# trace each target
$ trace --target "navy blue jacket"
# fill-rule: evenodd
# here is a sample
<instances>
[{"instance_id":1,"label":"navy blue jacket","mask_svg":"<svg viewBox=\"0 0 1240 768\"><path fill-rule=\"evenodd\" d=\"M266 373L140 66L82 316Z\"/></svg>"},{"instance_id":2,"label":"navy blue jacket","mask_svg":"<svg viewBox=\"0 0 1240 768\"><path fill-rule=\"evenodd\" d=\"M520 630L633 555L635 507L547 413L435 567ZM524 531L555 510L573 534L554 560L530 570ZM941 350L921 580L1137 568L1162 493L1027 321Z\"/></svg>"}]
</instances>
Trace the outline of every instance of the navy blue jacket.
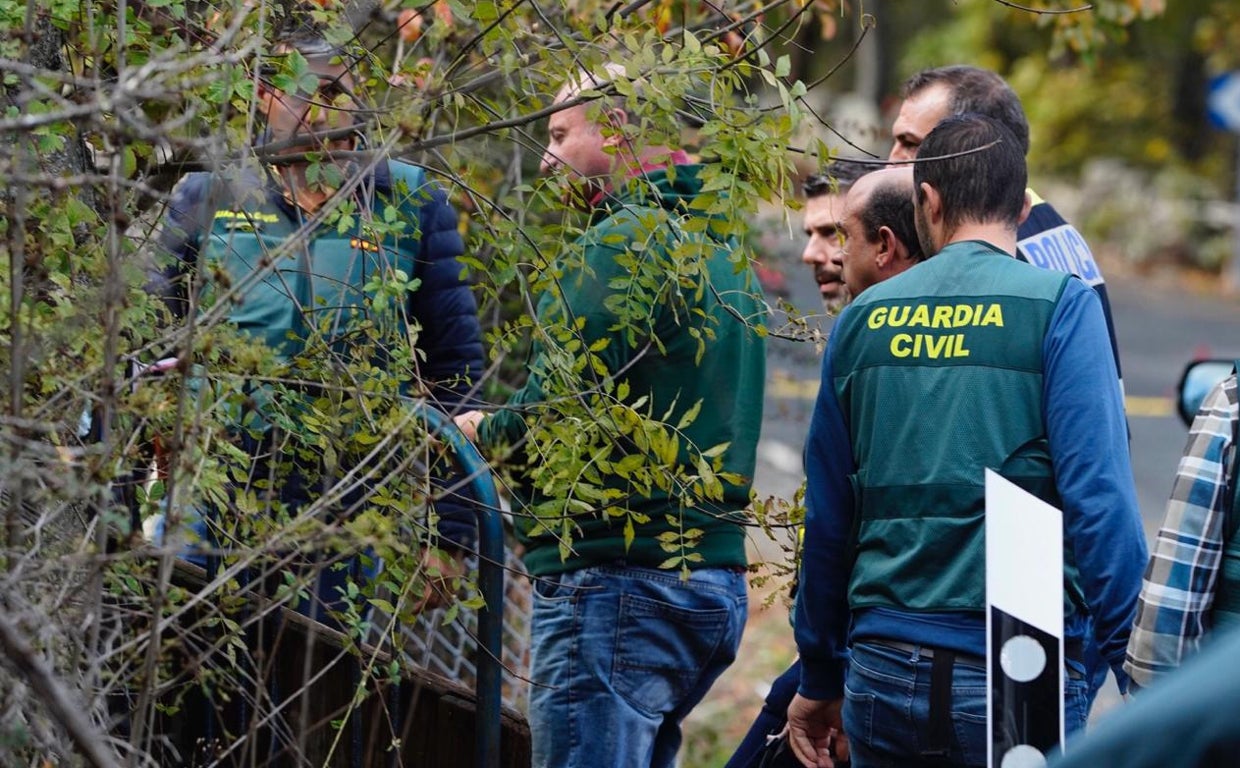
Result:
<instances>
[{"instance_id":1,"label":"navy blue jacket","mask_svg":"<svg viewBox=\"0 0 1240 768\"><path fill-rule=\"evenodd\" d=\"M1073 274L1094 289L1101 302L1117 373L1122 381L1122 371L1117 341L1109 298L1103 275L1088 245L1078 230L1064 219L1052 205L1038 196L1033 190L1029 190L1033 197L1030 215L1019 225L1017 252L1018 258L1041 268Z\"/></svg>"}]
</instances>

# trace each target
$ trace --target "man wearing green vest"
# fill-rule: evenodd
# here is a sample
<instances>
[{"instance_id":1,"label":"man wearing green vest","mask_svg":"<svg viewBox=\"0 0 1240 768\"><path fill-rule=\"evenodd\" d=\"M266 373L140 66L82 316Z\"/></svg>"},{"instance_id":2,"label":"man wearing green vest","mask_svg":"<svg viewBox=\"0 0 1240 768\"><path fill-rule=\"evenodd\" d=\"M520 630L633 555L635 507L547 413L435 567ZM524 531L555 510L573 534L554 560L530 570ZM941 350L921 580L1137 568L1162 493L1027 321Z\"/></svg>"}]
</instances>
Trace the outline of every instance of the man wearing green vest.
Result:
<instances>
[{"instance_id":1,"label":"man wearing green vest","mask_svg":"<svg viewBox=\"0 0 1240 768\"><path fill-rule=\"evenodd\" d=\"M893 161L910 161L917 157L919 147L925 135L947 115L975 112L996 119L1013 132L1027 154L1030 146L1030 130L1020 98L1010 86L995 72L971 65L950 65L918 71L903 83L899 112L892 126L893 143L888 158ZM1105 279L1083 236L1047 201L1030 188L1031 208L1018 227L1016 257L1041 268L1070 273L1085 281L1098 294L1105 317L1117 372L1121 364ZM1075 658L1084 662L1091 685L1091 702L1106 681L1108 667L1092 643L1086 641ZM1079 636L1092 637L1087 616L1080 616L1081 626L1072 628Z\"/></svg>"},{"instance_id":2,"label":"man wearing green vest","mask_svg":"<svg viewBox=\"0 0 1240 768\"><path fill-rule=\"evenodd\" d=\"M1065 573L1067 627L1090 606L1099 647L1125 690L1122 662L1146 553L1130 466L1123 406L1099 299L1080 279L1015 261L1016 231L1026 205L1024 151L1011 131L989 118L971 113L947 118L925 137L914 172L917 234L930 260L867 290L841 315L830 340L806 449L807 519L796 632L803 668L800 690L789 711L792 746L805 766L831 766L851 755L854 765L985 765L987 760L984 559L984 470L988 467L1063 510L1069 568ZM1088 685L1080 668L1068 677L1064 711L1068 730L1080 729L1086 717Z\"/></svg>"},{"instance_id":3,"label":"man wearing green vest","mask_svg":"<svg viewBox=\"0 0 1240 768\"><path fill-rule=\"evenodd\" d=\"M288 367L287 386L258 385L247 379L234 394L220 389L220 401L245 399L248 409L228 426L245 459L232 459L228 505L214 505L203 515L185 513L185 522L200 543L229 547L239 520L254 512L230 503L256 497L264 515L302 516L328 526L363 506L376 484L343 479L358 468L343 444L335 468L283 434L282 429L300 421L309 401L327 391L366 392L381 407L413 410L404 400L417 396L448 410L468 401L484 362L477 306L459 260L465 249L447 195L418 167L364 151L363 108L356 93L355 60L311 30L298 30L280 38L267 57L256 93L265 129L250 161L185 176L174 189L160 228L158 247L167 260L147 288L162 297L175 321L191 328L222 321L264 346ZM359 582L373 574L373 557L345 556L363 545L299 544L296 571L313 582L294 607L313 618L333 625L347 603L341 596L348 578ZM452 551L456 557L442 559L426 548L427 566L447 576L461 572L460 555L474 546L476 514L462 494L443 491L436 504L437 536L425 539ZM185 555L211 568L214 564L194 545ZM428 588L423 605L442 602L446 596ZM151 367L159 372L176 368L172 357ZM373 375L357 374L359 359L373 365ZM339 442L345 443L350 427L343 425ZM349 568L333 567L334 560L344 560ZM439 477L438 484L462 484Z\"/></svg>"},{"instance_id":4,"label":"man wearing green vest","mask_svg":"<svg viewBox=\"0 0 1240 768\"><path fill-rule=\"evenodd\" d=\"M1240 541L1236 533L1236 463L1234 457L1239 412L1236 377L1234 373L1215 386L1203 401L1192 426L1167 505L1165 521L1160 527L1144 577L1135 624L1130 639L1125 668L1138 686L1148 686L1159 676L1178 667L1185 658L1198 650L1208 633L1240 623Z\"/></svg>"},{"instance_id":5,"label":"man wearing green vest","mask_svg":"<svg viewBox=\"0 0 1240 768\"><path fill-rule=\"evenodd\" d=\"M916 234L913 205L913 172L911 167L886 168L863 173L866 166L859 162L835 160L824 174L812 176L803 185L807 196L825 195L823 190L835 187L842 190L828 207L836 213L830 219L815 214L811 228L810 196L806 204L806 232L820 243L806 245L806 252L839 252L830 259L838 264L834 271L846 281L839 291L845 304L871 285L900 273L924 259ZM724 768L781 768L796 764L784 741L773 738L785 730L787 709L800 683L801 665L798 658L771 685L758 716ZM816 277L821 262L814 260Z\"/></svg>"}]
</instances>

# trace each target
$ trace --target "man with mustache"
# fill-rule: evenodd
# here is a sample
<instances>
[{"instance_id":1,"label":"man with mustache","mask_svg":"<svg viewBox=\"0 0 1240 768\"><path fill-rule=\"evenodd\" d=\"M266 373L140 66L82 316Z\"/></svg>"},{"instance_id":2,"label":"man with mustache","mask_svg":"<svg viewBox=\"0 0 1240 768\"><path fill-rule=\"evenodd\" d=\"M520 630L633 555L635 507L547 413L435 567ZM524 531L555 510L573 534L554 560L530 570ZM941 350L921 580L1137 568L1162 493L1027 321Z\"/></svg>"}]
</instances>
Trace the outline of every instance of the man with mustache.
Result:
<instances>
[{"instance_id":1,"label":"man with mustache","mask_svg":"<svg viewBox=\"0 0 1240 768\"><path fill-rule=\"evenodd\" d=\"M834 317L847 303L849 295L843 281L843 237L840 227L845 197L850 187L856 180L876 167L857 160L837 158L823 171L809 176L803 183L805 198L803 213L803 226L807 238L800 260L811 268L827 314Z\"/></svg>"},{"instance_id":2,"label":"man with mustache","mask_svg":"<svg viewBox=\"0 0 1240 768\"><path fill-rule=\"evenodd\" d=\"M870 286L901 273L922 261L924 257L916 233L913 200L913 173L911 167L889 168L865 173L866 164L837 160L830 165L825 173L813 177L805 183L806 193L827 187L827 183L833 176L845 190L834 203L842 219L832 226L836 229L847 300L862 293ZM757 717L725 768L789 768L798 764L786 744L775 740L785 730L787 708L795 695L801 674L801 664L797 659L784 673L774 680Z\"/></svg>"}]
</instances>

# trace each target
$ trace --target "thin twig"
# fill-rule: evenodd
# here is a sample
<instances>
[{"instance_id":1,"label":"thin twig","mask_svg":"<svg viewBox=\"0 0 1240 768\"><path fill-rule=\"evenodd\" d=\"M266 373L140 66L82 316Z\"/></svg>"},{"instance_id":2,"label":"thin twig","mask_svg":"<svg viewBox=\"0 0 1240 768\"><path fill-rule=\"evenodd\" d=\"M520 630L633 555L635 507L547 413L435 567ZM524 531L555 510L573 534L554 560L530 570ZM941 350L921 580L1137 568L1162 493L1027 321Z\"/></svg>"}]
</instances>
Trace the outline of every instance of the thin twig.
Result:
<instances>
[{"instance_id":1,"label":"thin twig","mask_svg":"<svg viewBox=\"0 0 1240 768\"><path fill-rule=\"evenodd\" d=\"M1064 15L1090 11L1094 9L1093 3L1072 9L1063 9L1059 10L1032 8L1014 3L1009 0L992 0L998 4L1014 9L1039 15Z\"/></svg>"}]
</instances>

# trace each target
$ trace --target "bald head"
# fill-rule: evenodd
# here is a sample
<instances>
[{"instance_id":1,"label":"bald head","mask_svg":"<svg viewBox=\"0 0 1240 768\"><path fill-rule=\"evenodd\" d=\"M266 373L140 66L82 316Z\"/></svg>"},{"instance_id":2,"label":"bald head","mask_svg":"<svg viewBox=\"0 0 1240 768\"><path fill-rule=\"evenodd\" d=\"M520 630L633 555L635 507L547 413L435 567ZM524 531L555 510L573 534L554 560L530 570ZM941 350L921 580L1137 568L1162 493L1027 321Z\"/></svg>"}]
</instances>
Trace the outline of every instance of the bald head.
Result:
<instances>
[{"instance_id":1,"label":"bald head","mask_svg":"<svg viewBox=\"0 0 1240 768\"><path fill-rule=\"evenodd\" d=\"M565 107L549 116L548 141L541 163L543 173L559 175L567 184L566 197L591 207L612 186L617 176L631 169L668 163L673 153L667 146L645 146L633 133L634 124L623 97L609 96L599 100L585 101ZM563 85L557 94L554 106L574 101L583 90L600 87L611 81L583 70ZM613 62L603 66L607 77L620 80L626 76L624 66Z\"/></svg>"},{"instance_id":2,"label":"bald head","mask_svg":"<svg viewBox=\"0 0 1240 768\"><path fill-rule=\"evenodd\" d=\"M854 295L913 266L924 258L916 234L913 198L913 169L908 167L893 167L866 174L856 181L847 194L842 225L845 237L844 254L844 281L850 292Z\"/></svg>"}]
</instances>

